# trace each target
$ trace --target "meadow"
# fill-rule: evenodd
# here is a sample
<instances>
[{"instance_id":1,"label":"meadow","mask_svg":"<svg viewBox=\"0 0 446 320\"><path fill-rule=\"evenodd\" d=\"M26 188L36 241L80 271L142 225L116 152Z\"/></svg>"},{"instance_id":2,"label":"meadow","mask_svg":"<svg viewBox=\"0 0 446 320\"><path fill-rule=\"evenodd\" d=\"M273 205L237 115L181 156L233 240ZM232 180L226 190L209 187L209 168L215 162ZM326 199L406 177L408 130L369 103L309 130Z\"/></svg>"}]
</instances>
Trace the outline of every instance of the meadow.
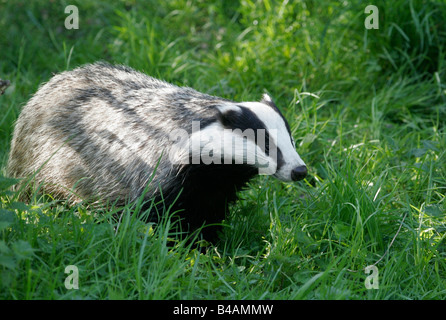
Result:
<instances>
[{"instance_id":1,"label":"meadow","mask_svg":"<svg viewBox=\"0 0 446 320\"><path fill-rule=\"evenodd\" d=\"M44 1L2 0L0 5L0 78L12 83L0 99L0 299L378 299L446 299L446 24L446 3L442 1L372 1L379 11L379 29L366 29L364 22L369 15L363 12L368 3L364 1L239 0L235 1L176 0L170 1ZM169 211L156 227L141 220L141 202L123 208L105 207L100 209L81 204L71 206L49 195L36 194L30 202L22 202L10 188L17 181L6 176L6 166L14 124L22 107L43 82L56 73L99 60L127 65L157 78L236 101L259 101L263 92L268 92L289 121L299 154L308 165L309 173L305 180L295 183L282 183L271 177L259 176L240 195L240 200L231 207L218 243L200 247L186 240L176 240L172 233L177 222ZM67 29L65 7L75 4L79 11L79 29ZM66 289L66 266L75 266L79 273L78 289ZM120 220L114 219L117 211L123 212Z\"/></svg>"}]
</instances>

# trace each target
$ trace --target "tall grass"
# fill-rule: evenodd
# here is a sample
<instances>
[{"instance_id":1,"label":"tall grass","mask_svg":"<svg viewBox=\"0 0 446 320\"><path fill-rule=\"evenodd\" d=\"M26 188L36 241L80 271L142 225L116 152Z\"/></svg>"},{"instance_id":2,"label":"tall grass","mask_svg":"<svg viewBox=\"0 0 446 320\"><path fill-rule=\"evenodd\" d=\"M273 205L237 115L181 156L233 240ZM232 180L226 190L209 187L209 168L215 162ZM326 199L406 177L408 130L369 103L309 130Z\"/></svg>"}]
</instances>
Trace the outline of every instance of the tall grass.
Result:
<instances>
[{"instance_id":1,"label":"tall grass","mask_svg":"<svg viewBox=\"0 0 446 320\"><path fill-rule=\"evenodd\" d=\"M50 195L34 197L30 203L19 202L8 188L17 181L0 178L0 298L5 299L421 299L444 299L446 295L445 215L446 165L445 151L446 79L445 53L446 35L446 5L440 1L374 1L379 10L379 30L364 29L366 2L249 0L208 2L175 0L166 2L119 1L110 3L90 1L53 2L43 1L9 1L0 3L0 28L5 31L0 38L0 79L10 79L12 85L0 99L0 160L4 174L14 122L23 104L51 74L99 59L124 64L166 80L234 100L258 100L263 92L269 92L288 119L300 154L309 167L309 176L305 181L293 184L277 182L270 177L260 177L252 181L228 214L220 242L214 246L201 246L174 237L176 222L169 211L158 225L147 224L136 215L137 206L96 209L81 204L71 207ZM69 4L77 4L80 14L79 30L64 29L64 7ZM77 265L80 277L78 290L67 290L64 285L67 265ZM365 288L365 266L376 265L379 271L379 290Z\"/></svg>"}]
</instances>

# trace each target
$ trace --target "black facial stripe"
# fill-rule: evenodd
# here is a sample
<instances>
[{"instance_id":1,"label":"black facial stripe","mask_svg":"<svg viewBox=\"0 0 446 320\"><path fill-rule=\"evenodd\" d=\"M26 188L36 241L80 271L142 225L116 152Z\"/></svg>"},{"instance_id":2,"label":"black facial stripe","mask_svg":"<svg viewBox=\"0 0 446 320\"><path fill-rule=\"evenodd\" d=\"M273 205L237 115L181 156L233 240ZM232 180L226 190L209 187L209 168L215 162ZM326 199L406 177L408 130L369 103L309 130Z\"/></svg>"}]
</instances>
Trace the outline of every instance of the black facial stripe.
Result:
<instances>
[{"instance_id":1,"label":"black facial stripe","mask_svg":"<svg viewBox=\"0 0 446 320\"><path fill-rule=\"evenodd\" d=\"M220 121L223 125L226 128L234 130L235 129L239 129L243 132L248 129L252 129L254 132L254 143L259 146L264 153L268 156L270 156L270 149L274 148L277 153L277 160L279 166L279 161L283 166L284 161L282 153L279 148L275 144L275 142L270 140L270 135L263 121L260 120L256 114L249 109L245 107L238 105L241 111L241 112L234 110L229 110L223 113L218 115ZM260 138L259 135L260 131L258 130L263 130L264 134L260 134ZM248 134L246 138L251 138Z\"/></svg>"},{"instance_id":2,"label":"black facial stripe","mask_svg":"<svg viewBox=\"0 0 446 320\"><path fill-rule=\"evenodd\" d=\"M277 166L276 170L280 170L280 169L285 163L283 156L283 155L280 149L277 149Z\"/></svg>"},{"instance_id":3,"label":"black facial stripe","mask_svg":"<svg viewBox=\"0 0 446 320\"><path fill-rule=\"evenodd\" d=\"M294 148L293 140L289 124L278 108L272 100L266 99L262 99L261 102L272 108L281 117L285 124L285 126L289 135L291 144ZM277 154L277 160L276 158L277 164L277 170L279 170L285 163L281 150L276 146ZM269 139L270 138L266 139L266 144L268 145ZM268 150L266 154L269 156L269 146L268 146Z\"/></svg>"},{"instance_id":4,"label":"black facial stripe","mask_svg":"<svg viewBox=\"0 0 446 320\"><path fill-rule=\"evenodd\" d=\"M265 149L264 151L267 155L269 152L269 134L267 129L264 123L250 110L242 106L238 106L242 112L240 112L233 110L229 110L220 115L220 120L224 127L232 130L239 129L243 132L248 129L253 129L255 142L258 146L258 130L264 130L265 134Z\"/></svg>"}]
</instances>

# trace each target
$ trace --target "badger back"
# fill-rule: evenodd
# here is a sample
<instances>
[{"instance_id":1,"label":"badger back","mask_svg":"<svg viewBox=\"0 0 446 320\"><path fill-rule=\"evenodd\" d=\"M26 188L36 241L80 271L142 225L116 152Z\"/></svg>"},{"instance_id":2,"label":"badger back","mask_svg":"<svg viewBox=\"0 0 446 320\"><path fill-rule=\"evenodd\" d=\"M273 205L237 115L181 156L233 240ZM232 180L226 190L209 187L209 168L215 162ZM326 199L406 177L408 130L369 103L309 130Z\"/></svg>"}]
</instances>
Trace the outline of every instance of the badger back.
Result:
<instances>
[{"instance_id":1,"label":"badger back","mask_svg":"<svg viewBox=\"0 0 446 320\"><path fill-rule=\"evenodd\" d=\"M163 152L169 146L168 133L171 129L182 125L186 118L203 117L204 109L197 106L204 106L204 101L218 100L217 98L201 94L191 89L178 87L142 74L126 67L98 63L89 65L56 75L47 83L43 85L24 107L18 119L14 130L8 166L8 174L15 177L27 177L36 174L34 179L37 184L44 183L46 191L75 200L88 199L92 197L117 198L135 198L141 193ZM156 180L165 183L172 168L166 161L158 164ZM194 104L194 100L199 100L200 104Z\"/></svg>"}]
</instances>

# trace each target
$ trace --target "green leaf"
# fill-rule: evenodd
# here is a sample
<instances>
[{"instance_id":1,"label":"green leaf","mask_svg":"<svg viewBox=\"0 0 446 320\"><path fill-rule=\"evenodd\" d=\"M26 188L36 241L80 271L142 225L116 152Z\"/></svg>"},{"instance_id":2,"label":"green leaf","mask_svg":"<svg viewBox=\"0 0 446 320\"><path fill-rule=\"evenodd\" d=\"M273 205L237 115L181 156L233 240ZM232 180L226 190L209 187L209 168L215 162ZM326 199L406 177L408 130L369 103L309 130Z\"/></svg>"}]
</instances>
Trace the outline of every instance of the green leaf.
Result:
<instances>
[{"instance_id":1,"label":"green leaf","mask_svg":"<svg viewBox=\"0 0 446 320\"><path fill-rule=\"evenodd\" d=\"M445 212L442 209L440 205L427 205L425 208L424 212L428 215L431 216L445 216Z\"/></svg>"},{"instance_id":2,"label":"green leaf","mask_svg":"<svg viewBox=\"0 0 446 320\"><path fill-rule=\"evenodd\" d=\"M308 245L314 242L313 241L305 232L299 230L295 233L295 237L297 241L300 245Z\"/></svg>"},{"instance_id":3,"label":"green leaf","mask_svg":"<svg viewBox=\"0 0 446 320\"><path fill-rule=\"evenodd\" d=\"M334 225L333 228L337 237L342 238L348 238L348 235L349 237L351 231L351 227L344 224L340 222Z\"/></svg>"},{"instance_id":4,"label":"green leaf","mask_svg":"<svg viewBox=\"0 0 446 320\"><path fill-rule=\"evenodd\" d=\"M0 221L0 231L1 231L7 228L11 225L11 223L6 221Z\"/></svg>"},{"instance_id":5,"label":"green leaf","mask_svg":"<svg viewBox=\"0 0 446 320\"><path fill-rule=\"evenodd\" d=\"M12 256L0 255L0 265L10 269L14 269L16 266L16 262Z\"/></svg>"},{"instance_id":6,"label":"green leaf","mask_svg":"<svg viewBox=\"0 0 446 320\"><path fill-rule=\"evenodd\" d=\"M317 137L318 136L310 133L308 133L303 139L301 143L301 148L305 148L312 144Z\"/></svg>"},{"instance_id":7,"label":"green leaf","mask_svg":"<svg viewBox=\"0 0 446 320\"><path fill-rule=\"evenodd\" d=\"M4 270L0 272L0 287L6 288L10 286L12 282L14 275L13 277L13 272L8 270Z\"/></svg>"},{"instance_id":8,"label":"green leaf","mask_svg":"<svg viewBox=\"0 0 446 320\"><path fill-rule=\"evenodd\" d=\"M9 178L2 176L0 176L0 191L6 190L8 189L19 182L21 180L13 178Z\"/></svg>"},{"instance_id":9,"label":"green leaf","mask_svg":"<svg viewBox=\"0 0 446 320\"><path fill-rule=\"evenodd\" d=\"M0 209L0 222L14 222L16 218L16 214L12 211L4 209Z\"/></svg>"},{"instance_id":10,"label":"green leaf","mask_svg":"<svg viewBox=\"0 0 446 320\"><path fill-rule=\"evenodd\" d=\"M439 150L437 146L438 146L438 142L434 141L424 140L422 140L423 145L425 149L432 150L438 152Z\"/></svg>"},{"instance_id":11,"label":"green leaf","mask_svg":"<svg viewBox=\"0 0 446 320\"><path fill-rule=\"evenodd\" d=\"M17 242L13 243L12 248L15 254L18 259L26 259L30 258L33 254L34 250L30 244L26 241L22 240L18 240Z\"/></svg>"},{"instance_id":12,"label":"green leaf","mask_svg":"<svg viewBox=\"0 0 446 320\"><path fill-rule=\"evenodd\" d=\"M411 149L408 153L409 156L414 156L418 158L423 156L427 151L427 149L425 148L413 148L415 149Z\"/></svg>"},{"instance_id":13,"label":"green leaf","mask_svg":"<svg viewBox=\"0 0 446 320\"><path fill-rule=\"evenodd\" d=\"M11 252L10 248L9 248L5 242L6 241L0 240L0 254L10 254Z\"/></svg>"},{"instance_id":14,"label":"green leaf","mask_svg":"<svg viewBox=\"0 0 446 320\"><path fill-rule=\"evenodd\" d=\"M22 202L14 202L9 206L13 209L16 209L21 212L30 210L30 207L24 203Z\"/></svg>"}]
</instances>

